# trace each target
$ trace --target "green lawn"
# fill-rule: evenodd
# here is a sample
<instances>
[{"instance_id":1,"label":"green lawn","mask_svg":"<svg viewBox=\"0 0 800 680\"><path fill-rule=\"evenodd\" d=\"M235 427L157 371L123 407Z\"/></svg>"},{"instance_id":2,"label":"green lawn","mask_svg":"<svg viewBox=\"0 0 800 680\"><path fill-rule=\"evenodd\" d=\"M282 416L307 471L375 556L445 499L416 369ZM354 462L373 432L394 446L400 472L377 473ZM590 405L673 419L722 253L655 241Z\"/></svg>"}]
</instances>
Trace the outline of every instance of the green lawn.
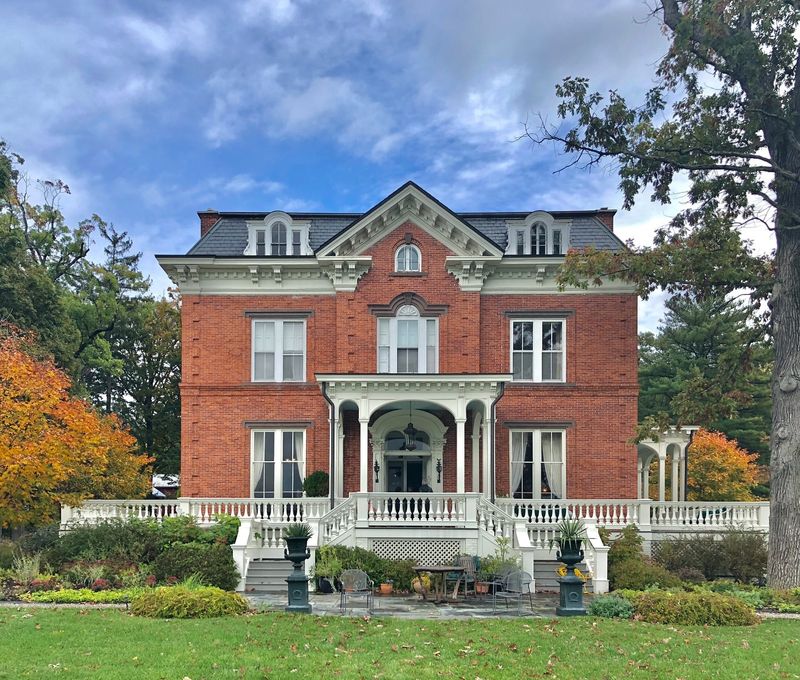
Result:
<instances>
[{"instance_id":1,"label":"green lawn","mask_svg":"<svg viewBox=\"0 0 800 680\"><path fill-rule=\"evenodd\" d=\"M614 678L722 678L733 680L800 677L800 621L772 620L752 628L701 629L588 619L557 620L531 619L424 621L297 616L269 613L236 618L186 621L137 619L119 610L54 610L1 608L0 613L0 678L36 677L169 679L242 677L249 678L434 678Z\"/></svg>"}]
</instances>

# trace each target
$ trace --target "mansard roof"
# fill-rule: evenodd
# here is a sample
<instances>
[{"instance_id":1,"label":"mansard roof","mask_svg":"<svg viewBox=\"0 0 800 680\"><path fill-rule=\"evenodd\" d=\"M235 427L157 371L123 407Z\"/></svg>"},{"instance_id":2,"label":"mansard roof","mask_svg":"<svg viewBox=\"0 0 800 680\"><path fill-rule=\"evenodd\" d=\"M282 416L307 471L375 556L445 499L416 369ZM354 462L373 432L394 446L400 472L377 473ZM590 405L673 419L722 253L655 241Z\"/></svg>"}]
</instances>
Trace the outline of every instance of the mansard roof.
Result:
<instances>
[{"instance_id":1,"label":"mansard roof","mask_svg":"<svg viewBox=\"0 0 800 680\"><path fill-rule=\"evenodd\" d=\"M324 255L343 244L350 235L360 229L364 232L359 238L363 244L368 236L377 233L381 224L392 224L386 217L393 209L398 216L409 213L401 209L412 207L417 213L426 211L432 226L440 226L436 220L446 222L445 232L449 228L463 231L461 240L471 240L473 246L489 253L503 253L507 246L509 222L524 220L534 211L516 212L454 212L413 182L408 182L364 213L333 213L287 212L292 219L308 224L310 246L317 255ZM274 211L259 212L220 212L217 222L186 254L192 256L242 256L248 242L248 223L262 221ZM602 250L620 251L625 245L599 218L600 213L614 212L605 210L547 211L556 221L569 221L569 248L593 247ZM357 249L356 239L347 243L351 249ZM374 226L375 220L381 220L377 230ZM416 206L409 206L402 201L409 201Z\"/></svg>"}]
</instances>

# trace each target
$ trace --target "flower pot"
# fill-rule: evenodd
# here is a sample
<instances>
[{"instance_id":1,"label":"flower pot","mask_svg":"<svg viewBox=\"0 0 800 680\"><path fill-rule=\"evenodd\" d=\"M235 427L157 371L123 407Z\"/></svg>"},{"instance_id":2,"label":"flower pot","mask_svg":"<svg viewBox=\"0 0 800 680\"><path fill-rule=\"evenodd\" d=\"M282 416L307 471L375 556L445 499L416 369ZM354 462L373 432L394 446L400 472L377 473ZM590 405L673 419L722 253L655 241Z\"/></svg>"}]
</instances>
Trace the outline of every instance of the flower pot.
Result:
<instances>
[{"instance_id":1,"label":"flower pot","mask_svg":"<svg viewBox=\"0 0 800 680\"><path fill-rule=\"evenodd\" d=\"M388 595L392 594L393 590L393 583L380 583L380 595Z\"/></svg>"},{"instance_id":2,"label":"flower pot","mask_svg":"<svg viewBox=\"0 0 800 680\"><path fill-rule=\"evenodd\" d=\"M486 582L478 582L474 585L476 585L476 594L488 594L489 592L490 583Z\"/></svg>"}]
</instances>

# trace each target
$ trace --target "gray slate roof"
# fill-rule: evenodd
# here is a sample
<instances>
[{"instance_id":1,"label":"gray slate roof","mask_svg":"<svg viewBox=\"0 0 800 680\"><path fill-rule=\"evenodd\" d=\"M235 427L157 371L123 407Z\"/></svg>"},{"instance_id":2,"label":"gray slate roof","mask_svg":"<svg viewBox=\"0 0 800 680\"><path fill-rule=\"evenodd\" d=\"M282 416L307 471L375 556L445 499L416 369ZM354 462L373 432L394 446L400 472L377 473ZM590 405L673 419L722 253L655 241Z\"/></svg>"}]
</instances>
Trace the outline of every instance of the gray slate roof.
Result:
<instances>
[{"instance_id":1,"label":"gray slate roof","mask_svg":"<svg viewBox=\"0 0 800 680\"><path fill-rule=\"evenodd\" d=\"M188 251L187 255L198 256L241 256L247 244L247 220L263 219L268 213L242 215L221 213L220 218L210 231ZM591 246L600 250L620 251L625 247L622 241L594 216L584 213L553 213L556 217L572 218L569 247L580 248ZM356 220L361 215L347 214L327 214L288 213L292 218L310 221L310 244L314 251ZM459 217L505 251L508 233L507 220L524 218L528 213L456 213Z\"/></svg>"}]
</instances>

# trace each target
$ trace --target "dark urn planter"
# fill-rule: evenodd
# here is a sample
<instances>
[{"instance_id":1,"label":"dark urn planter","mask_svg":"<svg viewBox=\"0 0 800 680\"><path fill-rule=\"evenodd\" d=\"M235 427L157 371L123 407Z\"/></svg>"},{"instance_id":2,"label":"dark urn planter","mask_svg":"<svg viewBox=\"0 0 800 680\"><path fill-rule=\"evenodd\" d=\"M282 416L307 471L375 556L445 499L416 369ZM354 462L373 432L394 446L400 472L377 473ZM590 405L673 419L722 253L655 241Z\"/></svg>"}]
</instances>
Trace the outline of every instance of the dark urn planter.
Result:
<instances>
[{"instance_id":1,"label":"dark urn planter","mask_svg":"<svg viewBox=\"0 0 800 680\"><path fill-rule=\"evenodd\" d=\"M559 605L556 609L557 616L566 616L585 615L586 611L583 602L584 581L574 574L575 565L583 560L584 553L581 548L582 540L575 541L565 541L559 548L556 558L567 566L567 575L558 579L560 586Z\"/></svg>"},{"instance_id":2,"label":"dark urn planter","mask_svg":"<svg viewBox=\"0 0 800 680\"><path fill-rule=\"evenodd\" d=\"M311 613L312 609L308 597L308 578L305 573L304 562L310 558L310 551L307 547L308 537L291 537L284 539L287 545L284 553L286 559L291 560L294 569L287 578L288 590L288 604L284 611L299 613Z\"/></svg>"}]
</instances>

